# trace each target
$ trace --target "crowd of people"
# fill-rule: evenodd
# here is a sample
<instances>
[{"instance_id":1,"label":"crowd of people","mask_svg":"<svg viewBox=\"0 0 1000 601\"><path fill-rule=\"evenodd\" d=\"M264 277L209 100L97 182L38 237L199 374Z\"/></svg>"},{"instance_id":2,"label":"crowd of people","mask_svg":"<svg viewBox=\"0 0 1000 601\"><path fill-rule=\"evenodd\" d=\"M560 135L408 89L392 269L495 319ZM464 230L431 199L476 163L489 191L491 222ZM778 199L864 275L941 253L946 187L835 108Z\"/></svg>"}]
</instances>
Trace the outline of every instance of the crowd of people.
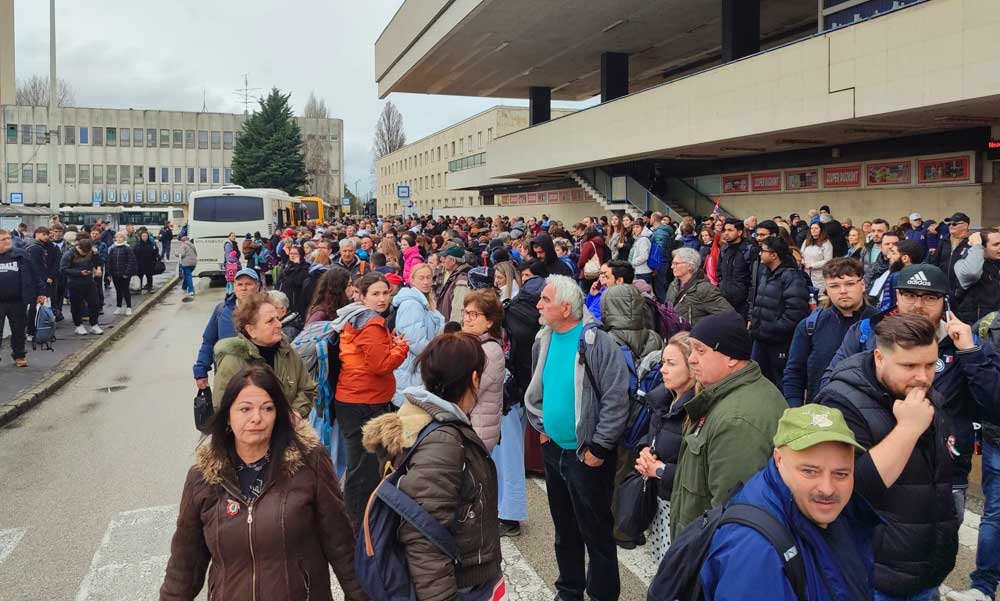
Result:
<instances>
[{"instance_id":1,"label":"crowd of people","mask_svg":"<svg viewBox=\"0 0 1000 601\"><path fill-rule=\"evenodd\" d=\"M499 537L520 535L528 514L526 474L543 475L549 510L554 529L558 600L619 599L618 549L644 546L660 565L648 599L826 599L929 600L954 568L974 455L981 452L984 510L970 587L947 595L953 601L993 600L1000 575L1000 325L1000 230L971 231L969 217L960 211L937 223L914 213L892 225L882 218L855 224L823 207L801 216L739 219L718 214L676 222L660 213L587 218L569 226L549 218L363 218L289 228L269 238L232 233L224 248L229 294L211 313L192 372L198 389L212 391L215 412L184 489L162 600L194 599L208 577L212 598L329 599L328 564L349 599L375 598L372 573L354 547L373 553L377 491L392 484L417 506L391 534L416 599L489 599L501 581ZM450 534L452 546L443 545L418 517L427 515Z\"/></svg>"}]
</instances>

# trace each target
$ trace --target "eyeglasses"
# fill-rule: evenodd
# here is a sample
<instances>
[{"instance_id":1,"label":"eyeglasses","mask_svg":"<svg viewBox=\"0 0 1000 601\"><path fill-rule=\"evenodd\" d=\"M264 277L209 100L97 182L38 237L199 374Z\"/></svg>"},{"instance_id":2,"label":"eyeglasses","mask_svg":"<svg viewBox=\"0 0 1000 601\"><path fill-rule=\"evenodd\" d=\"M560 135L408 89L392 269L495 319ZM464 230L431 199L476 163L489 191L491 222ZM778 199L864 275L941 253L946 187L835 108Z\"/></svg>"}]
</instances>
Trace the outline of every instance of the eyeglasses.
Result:
<instances>
[{"instance_id":1,"label":"eyeglasses","mask_svg":"<svg viewBox=\"0 0 1000 601\"><path fill-rule=\"evenodd\" d=\"M932 304L940 301L944 298L943 295L937 294L919 294L904 290L898 290L900 297L907 299L909 302L925 304Z\"/></svg>"},{"instance_id":2,"label":"eyeglasses","mask_svg":"<svg viewBox=\"0 0 1000 601\"><path fill-rule=\"evenodd\" d=\"M776 254L775 251L768 249L761 248L759 252L759 254L769 253Z\"/></svg>"},{"instance_id":3,"label":"eyeglasses","mask_svg":"<svg viewBox=\"0 0 1000 601\"><path fill-rule=\"evenodd\" d=\"M837 291L854 287L863 281L859 280L847 280L849 281L837 282L826 285L829 291Z\"/></svg>"},{"instance_id":4,"label":"eyeglasses","mask_svg":"<svg viewBox=\"0 0 1000 601\"><path fill-rule=\"evenodd\" d=\"M463 310L463 317L467 317L474 320L484 316L485 314L477 311Z\"/></svg>"}]
</instances>

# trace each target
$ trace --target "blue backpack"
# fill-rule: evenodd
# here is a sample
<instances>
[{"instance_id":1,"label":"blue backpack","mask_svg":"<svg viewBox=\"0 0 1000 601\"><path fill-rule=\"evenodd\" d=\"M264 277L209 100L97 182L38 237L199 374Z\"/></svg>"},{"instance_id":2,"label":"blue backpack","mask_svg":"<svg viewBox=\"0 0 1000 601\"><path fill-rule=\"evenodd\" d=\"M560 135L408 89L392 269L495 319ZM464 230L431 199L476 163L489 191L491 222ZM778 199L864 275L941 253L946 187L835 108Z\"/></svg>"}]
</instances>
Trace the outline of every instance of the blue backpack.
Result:
<instances>
[{"instance_id":1,"label":"blue backpack","mask_svg":"<svg viewBox=\"0 0 1000 601\"><path fill-rule=\"evenodd\" d=\"M56 338L55 333L56 322L54 313L50 306L43 305L38 305L36 315L35 334L32 340L32 350L37 350L40 346L48 350L54 351L51 345Z\"/></svg>"},{"instance_id":2,"label":"blue backpack","mask_svg":"<svg viewBox=\"0 0 1000 601\"><path fill-rule=\"evenodd\" d=\"M664 257L666 250L662 245L656 243L652 243L648 258L647 259L647 265L652 271L659 271L664 264Z\"/></svg>"}]
</instances>

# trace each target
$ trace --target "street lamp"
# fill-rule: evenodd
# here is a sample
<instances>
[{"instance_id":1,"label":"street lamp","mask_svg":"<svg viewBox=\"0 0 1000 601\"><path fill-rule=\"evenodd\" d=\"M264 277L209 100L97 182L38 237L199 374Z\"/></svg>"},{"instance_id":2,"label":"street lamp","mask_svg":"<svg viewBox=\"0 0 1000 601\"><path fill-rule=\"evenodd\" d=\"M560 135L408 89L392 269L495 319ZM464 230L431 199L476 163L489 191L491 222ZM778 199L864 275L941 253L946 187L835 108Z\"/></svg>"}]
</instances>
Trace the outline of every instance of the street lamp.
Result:
<instances>
[{"instance_id":1,"label":"street lamp","mask_svg":"<svg viewBox=\"0 0 1000 601\"><path fill-rule=\"evenodd\" d=\"M47 115L49 136L48 150L48 165L47 184L49 196L50 211L58 218L60 205L59 201L55 196L55 189L53 182L58 176L56 159L57 125L55 118L55 112L57 103L56 52L55 5L55 0L50 0L50 67L49 98Z\"/></svg>"}]
</instances>

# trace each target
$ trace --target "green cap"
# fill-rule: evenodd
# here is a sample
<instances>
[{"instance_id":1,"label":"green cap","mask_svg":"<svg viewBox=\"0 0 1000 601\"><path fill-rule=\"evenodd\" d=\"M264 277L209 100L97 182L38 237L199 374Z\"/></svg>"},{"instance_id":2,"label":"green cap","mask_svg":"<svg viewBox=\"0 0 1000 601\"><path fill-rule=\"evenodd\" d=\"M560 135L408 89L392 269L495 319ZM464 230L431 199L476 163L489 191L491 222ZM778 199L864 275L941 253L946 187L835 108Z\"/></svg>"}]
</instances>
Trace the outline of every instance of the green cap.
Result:
<instances>
[{"instance_id":1,"label":"green cap","mask_svg":"<svg viewBox=\"0 0 1000 601\"><path fill-rule=\"evenodd\" d=\"M858 444L851 430L838 409L815 404L807 404L801 407L786 409L779 421L773 442L775 447L787 446L796 451L801 451L823 442L839 442L851 445L862 451L867 449Z\"/></svg>"},{"instance_id":2,"label":"green cap","mask_svg":"<svg viewBox=\"0 0 1000 601\"><path fill-rule=\"evenodd\" d=\"M454 258L461 259L465 257L465 250L457 245L450 245L437 253L439 257L444 257L449 256Z\"/></svg>"}]
</instances>

